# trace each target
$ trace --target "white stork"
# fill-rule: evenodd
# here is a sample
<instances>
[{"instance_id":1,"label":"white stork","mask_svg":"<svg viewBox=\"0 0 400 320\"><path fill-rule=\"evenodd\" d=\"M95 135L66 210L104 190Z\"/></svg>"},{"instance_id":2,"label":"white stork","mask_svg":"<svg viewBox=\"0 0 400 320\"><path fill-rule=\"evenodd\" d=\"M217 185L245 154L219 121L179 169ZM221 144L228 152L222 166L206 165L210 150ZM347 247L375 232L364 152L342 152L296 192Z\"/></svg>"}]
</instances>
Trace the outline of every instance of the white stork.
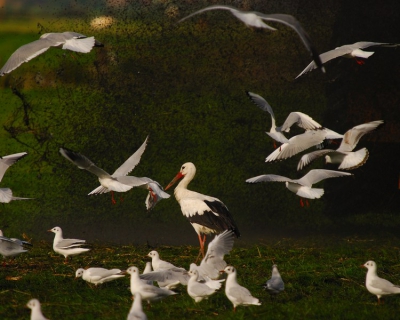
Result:
<instances>
[{"instance_id":1,"label":"white stork","mask_svg":"<svg viewBox=\"0 0 400 320\"><path fill-rule=\"evenodd\" d=\"M232 230L238 238L241 235L228 209L223 202L216 198L186 189L188 185L194 177L196 172L195 164L188 162L183 164L179 172L175 177L168 185L165 189L166 190L176 183L179 179L183 178L176 187L174 191L175 198L180 204L183 215L186 216L198 235L200 246L200 252L204 258L204 246L206 239L206 235L212 233L220 233L226 230Z\"/></svg>"}]
</instances>

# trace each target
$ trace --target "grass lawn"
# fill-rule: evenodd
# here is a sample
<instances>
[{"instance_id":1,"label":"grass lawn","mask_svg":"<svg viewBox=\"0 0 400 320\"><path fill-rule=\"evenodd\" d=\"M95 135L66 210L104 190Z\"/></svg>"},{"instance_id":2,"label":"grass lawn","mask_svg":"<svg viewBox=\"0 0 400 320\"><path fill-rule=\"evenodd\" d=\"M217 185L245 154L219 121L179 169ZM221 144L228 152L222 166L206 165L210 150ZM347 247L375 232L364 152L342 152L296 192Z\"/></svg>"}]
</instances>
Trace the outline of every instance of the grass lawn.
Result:
<instances>
[{"instance_id":1,"label":"grass lawn","mask_svg":"<svg viewBox=\"0 0 400 320\"><path fill-rule=\"evenodd\" d=\"M224 290L199 303L195 303L188 295L184 286L176 288L178 294L144 308L149 319L209 319L213 318L230 319L309 319L387 319L394 318L400 306L399 297L385 297L384 304L378 305L376 297L370 294L364 286L366 270L359 267L368 260L374 260L378 265L378 274L394 283L400 283L399 239L347 238L329 238L317 237L305 239L282 239L275 242L260 240L257 244L247 247L235 247L225 260L238 269L238 281L250 290L252 294L262 302L262 306L239 307L234 314L230 301L224 295ZM160 253L161 258L187 269L197 256L198 248L189 246L173 247L122 246L98 244L90 244L92 250L86 254L74 257L65 265L63 257L54 253L49 242L34 243L34 246L29 253L20 255L14 260L4 259L0 271L0 319L28 319L30 310L24 307L30 298L38 298L41 302L44 315L50 319L125 319L131 306L131 297L129 289L129 278L124 278L95 287L88 284L81 279L74 280L75 270L80 267L100 267L125 269L133 265L143 270L146 261L151 260L145 256L154 248ZM285 291L277 296L270 296L261 286L270 276L272 263L276 263L285 282Z\"/></svg>"}]
</instances>

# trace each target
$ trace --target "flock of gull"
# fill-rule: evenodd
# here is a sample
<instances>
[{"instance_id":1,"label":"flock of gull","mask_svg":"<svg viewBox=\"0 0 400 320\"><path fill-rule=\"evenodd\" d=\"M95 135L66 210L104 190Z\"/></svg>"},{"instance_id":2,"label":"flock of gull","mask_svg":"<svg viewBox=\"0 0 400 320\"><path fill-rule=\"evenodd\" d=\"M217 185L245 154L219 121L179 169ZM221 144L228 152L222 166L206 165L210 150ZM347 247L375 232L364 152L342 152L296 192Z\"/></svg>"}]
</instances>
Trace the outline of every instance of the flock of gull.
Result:
<instances>
[{"instance_id":1,"label":"flock of gull","mask_svg":"<svg viewBox=\"0 0 400 320\"><path fill-rule=\"evenodd\" d=\"M188 189L189 184L196 174L196 166L190 162L183 164L178 173L164 190L158 182L146 177L137 177L128 175L138 165L147 145L148 137L138 150L111 174L98 167L84 155L66 148L59 149L60 154L79 168L87 170L97 176L100 184L88 195L106 193L110 192L115 203L113 192L126 192L136 187L148 189L148 194L145 203L147 210L151 210L159 201L171 197L166 191L179 181L174 191L175 198L179 203L183 214L189 221L198 235L200 250L198 258L203 257L199 265L192 263L189 270L174 265L161 259L157 251L151 251L148 255L153 262L148 262L142 275L136 266L131 266L125 270L94 267L76 270L75 276L95 285L130 276L130 290L134 300L127 319L147 319L142 307L142 301L154 302L176 294L173 289L180 285L187 286L187 293L197 303L216 293L225 281L225 294L232 303L234 308L241 305L261 305L259 299L253 297L249 290L238 284L236 267L228 265L223 257L230 252L234 243L234 239L240 236L239 230L231 214L225 204L217 198L205 195ZM324 156L326 163L338 164L338 170L352 170L366 163L369 153L365 147L354 151L361 138L383 124L384 120L375 120L355 126L343 134L336 132L321 125L309 116L301 112L291 112L281 126L277 126L273 109L263 97L255 93L246 92L252 102L271 116L271 127L267 135L273 139L275 150L266 158L266 162L282 161L313 147L317 150L302 155L297 166L298 172L317 159ZM276 30L265 22L277 22L292 28L299 36L312 58L311 62L296 78L318 68L325 73L324 63L339 57L355 58L360 65L374 53L361 50L374 46L394 47L398 44L370 42L360 42L342 46L319 55L310 38L296 18L285 14L264 14L257 12L242 11L230 6L214 5L195 12L179 21L181 22L203 12L211 10L227 10L248 26ZM0 76L7 74L52 47L56 47L82 53L89 53L94 46L102 48L103 44L91 37L73 32L43 34L38 40L20 47L11 56L0 70ZM323 179L351 176L350 172L320 169L312 169L299 179L294 179L275 174L266 174L247 179L246 183L271 182L284 182L287 188L302 199L318 199L324 194L324 189L312 187ZM84 248L85 240L64 238L60 226L47 230L54 233L53 251L65 257L66 263L69 256L85 253L91 249ZM366 278L366 288L380 300L381 296L400 293L400 288L377 276L376 262L368 261L364 265L368 270ZM28 251L29 242L7 237L0 230L0 254L6 257L15 256ZM273 295L284 291L284 283L276 265L272 265L272 277L265 283L264 288ZM25 152L0 157L0 181L8 168L28 154ZM31 299L27 305L31 310L31 319L38 320L46 319L41 312L40 302L36 299ZM23 200L31 198L15 197L9 188L0 188L0 202L7 203L13 200ZM289 137L290 128L295 124L305 132ZM205 253L205 243L207 234L217 234L209 244ZM341 139L338 149L330 147ZM227 274L226 279L220 279L221 271Z\"/></svg>"}]
</instances>

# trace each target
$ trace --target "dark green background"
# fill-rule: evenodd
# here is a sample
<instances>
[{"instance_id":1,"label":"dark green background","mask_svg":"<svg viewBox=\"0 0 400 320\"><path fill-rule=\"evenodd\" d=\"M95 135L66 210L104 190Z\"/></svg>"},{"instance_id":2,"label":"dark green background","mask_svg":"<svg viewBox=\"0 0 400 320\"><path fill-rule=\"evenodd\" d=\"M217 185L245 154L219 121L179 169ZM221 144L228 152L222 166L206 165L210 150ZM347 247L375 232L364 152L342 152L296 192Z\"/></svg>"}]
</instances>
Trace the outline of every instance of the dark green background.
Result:
<instances>
[{"instance_id":1,"label":"dark green background","mask_svg":"<svg viewBox=\"0 0 400 320\"><path fill-rule=\"evenodd\" d=\"M52 49L0 79L0 104L1 112L0 155L26 151L30 154L8 170L0 186L12 188L15 196L34 197L31 201L16 201L0 206L0 227L9 237L25 233L36 240L52 240L52 235L44 231L58 225L64 229L65 236L103 242L166 244L196 244L197 238L192 228L183 216L174 197L160 202L151 213L145 211L146 190L134 189L121 195L123 201L113 206L109 195L87 196L98 184L97 178L88 172L79 170L58 153L59 147L64 146L84 154L102 168L111 173L137 149L149 134L150 141L140 163L131 174L151 177L165 186L175 175L184 162L191 161L197 166L197 175L189 188L221 199L231 211L242 233L241 244L251 243L262 238L331 233L356 234L370 232L398 234L399 224L399 99L400 51L396 48L374 48L375 54L361 67L352 60L338 59L326 65L326 75L317 70L297 80L293 80L311 60L295 31L280 24L273 24L279 31L258 30L247 27L226 11L207 12L177 25L179 18L215 2L181 1L132 1L121 7L108 5L101 1L43 2L24 23L31 23L31 33L1 32L1 65L16 48L39 37L38 32L59 32L70 30L93 36L106 45L86 55ZM270 102L280 125L291 111L302 111L329 128L341 133L360 123L383 119L386 125L361 139L358 148L367 147L371 156L365 165L353 171L354 176L320 183L326 194L305 208L300 207L299 198L279 183L248 185L245 180L256 175L271 173L297 178L312 168L337 168L324 165L322 159L300 173L295 171L300 155L278 163L265 163L265 158L274 150L272 140L264 133L270 128L270 117L251 103L245 94L246 90L260 94ZM271 13L293 14L302 24L321 53L342 45L360 41L399 42L398 28L400 17L397 1L225 1L218 4L230 4L242 9ZM0 14L3 21L31 15L30 6L21 6L27 11L16 10L6 3ZM90 20L99 15L112 15L116 23L108 29L96 30L90 26Z\"/></svg>"}]
</instances>

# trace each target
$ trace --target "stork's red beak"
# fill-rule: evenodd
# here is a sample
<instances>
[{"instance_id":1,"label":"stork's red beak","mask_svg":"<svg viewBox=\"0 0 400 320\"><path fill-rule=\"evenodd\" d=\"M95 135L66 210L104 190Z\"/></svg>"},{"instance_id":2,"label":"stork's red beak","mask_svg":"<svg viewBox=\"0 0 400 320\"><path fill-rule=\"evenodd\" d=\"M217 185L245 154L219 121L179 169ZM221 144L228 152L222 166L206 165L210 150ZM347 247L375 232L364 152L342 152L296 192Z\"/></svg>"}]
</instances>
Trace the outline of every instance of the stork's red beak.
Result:
<instances>
[{"instance_id":1,"label":"stork's red beak","mask_svg":"<svg viewBox=\"0 0 400 320\"><path fill-rule=\"evenodd\" d=\"M171 182L166 186L164 190L166 190L170 188L172 186L180 179L184 176L180 171Z\"/></svg>"}]
</instances>

